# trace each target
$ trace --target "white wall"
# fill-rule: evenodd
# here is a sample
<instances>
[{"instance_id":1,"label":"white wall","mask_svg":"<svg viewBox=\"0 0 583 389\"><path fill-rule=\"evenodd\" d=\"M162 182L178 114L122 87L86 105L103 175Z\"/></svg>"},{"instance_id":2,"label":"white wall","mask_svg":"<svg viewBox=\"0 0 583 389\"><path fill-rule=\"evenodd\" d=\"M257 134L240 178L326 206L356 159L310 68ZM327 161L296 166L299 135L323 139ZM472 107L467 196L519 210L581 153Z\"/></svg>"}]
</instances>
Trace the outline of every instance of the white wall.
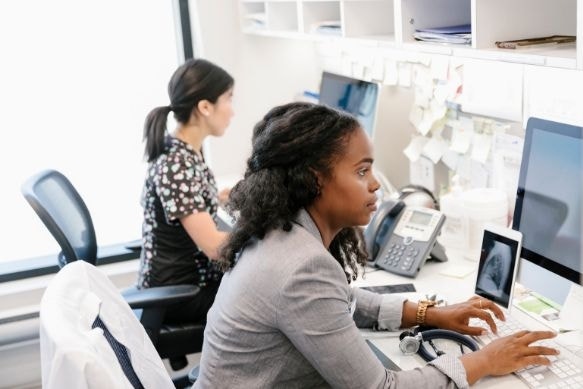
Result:
<instances>
[{"instance_id":1,"label":"white wall","mask_svg":"<svg viewBox=\"0 0 583 389\"><path fill-rule=\"evenodd\" d=\"M250 150L250 140L254 124L273 106L291 101L295 95L305 90L318 91L324 60L319 54L315 43L307 40L259 36L242 33L239 22L239 0L191 0L192 26L199 24L200 29L193 32L196 42L195 54L217 63L231 73L235 79L235 116L231 125L224 137L208 139L206 150L210 164L217 177L230 179L243 174ZM409 164L402 151L407 146L414 129L408 119L410 108L413 101L413 91L405 88L382 86L374 140L375 146L375 165L397 188L409 183Z\"/></svg>"},{"instance_id":2,"label":"white wall","mask_svg":"<svg viewBox=\"0 0 583 389\"><path fill-rule=\"evenodd\" d=\"M195 10L198 10L198 22L201 30L193 33L198 39L200 48L199 55L223 67L235 77L235 116L230 127L221 139L209 139L207 153L210 149L210 163L217 177L224 176L241 175L245 169L245 163L250 151L250 140L254 124L273 106L289 102L304 89L317 90L321 72L313 43L308 41L245 35L240 30L237 0L192 0L191 5L191 13L196 19ZM196 25L197 21L193 21L192 25Z\"/></svg>"}]
</instances>

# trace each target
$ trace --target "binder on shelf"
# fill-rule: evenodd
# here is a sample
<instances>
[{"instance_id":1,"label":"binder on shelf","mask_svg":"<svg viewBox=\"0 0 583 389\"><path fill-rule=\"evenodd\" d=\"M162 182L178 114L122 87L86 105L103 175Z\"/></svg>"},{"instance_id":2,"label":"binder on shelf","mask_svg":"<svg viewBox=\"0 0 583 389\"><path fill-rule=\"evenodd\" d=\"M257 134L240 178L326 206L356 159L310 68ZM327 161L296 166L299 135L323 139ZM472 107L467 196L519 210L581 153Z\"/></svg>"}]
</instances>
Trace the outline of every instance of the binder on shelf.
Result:
<instances>
[{"instance_id":1,"label":"binder on shelf","mask_svg":"<svg viewBox=\"0 0 583 389\"><path fill-rule=\"evenodd\" d=\"M576 36L554 35L552 36L524 39L505 41L500 41L494 42L498 48L513 49L529 47L537 47L551 45L556 45L576 42Z\"/></svg>"}]
</instances>

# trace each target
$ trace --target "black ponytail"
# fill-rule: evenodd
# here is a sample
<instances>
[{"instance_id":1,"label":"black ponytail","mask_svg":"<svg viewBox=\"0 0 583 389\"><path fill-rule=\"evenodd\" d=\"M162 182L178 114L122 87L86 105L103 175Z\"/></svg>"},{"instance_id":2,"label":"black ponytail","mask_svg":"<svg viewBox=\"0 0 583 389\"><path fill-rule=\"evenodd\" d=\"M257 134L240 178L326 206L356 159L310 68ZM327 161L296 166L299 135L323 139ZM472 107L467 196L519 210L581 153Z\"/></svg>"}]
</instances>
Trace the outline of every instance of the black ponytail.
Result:
<instances>
[{"instance_id":1,"label":"black ponytail","mask_svg":"<svg viewBox=\"0 0 583 389\"><path fill-rule=\"evenodd\" d=\"M158 107L152 110L148 115L145 122L144 127L143 139L145 142L145 152L148 163L154 160L164 152L164 140L167 129L167 119L168 115L171 110L170 106Z\"/></svg>"},{"instance_id":2,"label":"black ponytail","mask_svg":"<svg viewBox=\"0 0 583 389\"><path fill-rule=\"evenodd\" d=\"M214 64L203 59L193 59L187 61L177 69L172 76L168 85L168 92L171 104L170 106L154 108L148 115L145 122L143 136L145 143L145 156L148 162L152 162L164 152L168 112L172 111L177 122L184 124L188 122L192 114L197 108L199 101L206 100L214 104L220 96L233 87L234 79L225 70Z\"/></svg>"}]
</instances>

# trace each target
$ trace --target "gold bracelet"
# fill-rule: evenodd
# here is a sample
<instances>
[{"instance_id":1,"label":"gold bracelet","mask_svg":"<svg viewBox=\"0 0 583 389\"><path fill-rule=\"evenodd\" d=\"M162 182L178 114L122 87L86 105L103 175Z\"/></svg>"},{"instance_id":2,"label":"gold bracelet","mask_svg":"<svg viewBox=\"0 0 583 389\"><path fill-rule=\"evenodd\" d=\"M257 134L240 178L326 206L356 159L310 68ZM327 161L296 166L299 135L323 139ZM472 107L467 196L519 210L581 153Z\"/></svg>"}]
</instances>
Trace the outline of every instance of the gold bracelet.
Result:
<instances>
[{"instance_id":1,"label":"gold bracelet","mask_svg":"<svg viewBox=\"0 0 583 389\"><path fill-rule=\"evenodd\" d=\"M416 323L420 325L424 324L426 319L426 312L429 307L432 307L436 305L436 301L428 300L422 300L418 302L418 305L416 315Z\"/></svg>"}]
</instances>

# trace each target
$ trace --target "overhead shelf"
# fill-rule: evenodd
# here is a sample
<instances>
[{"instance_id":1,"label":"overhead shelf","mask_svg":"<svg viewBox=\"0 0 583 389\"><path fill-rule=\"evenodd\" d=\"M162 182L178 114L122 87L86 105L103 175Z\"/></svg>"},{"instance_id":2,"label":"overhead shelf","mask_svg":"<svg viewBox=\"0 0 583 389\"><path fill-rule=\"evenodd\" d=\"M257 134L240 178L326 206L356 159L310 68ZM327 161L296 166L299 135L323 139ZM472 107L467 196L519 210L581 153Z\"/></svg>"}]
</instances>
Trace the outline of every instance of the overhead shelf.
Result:
<instances>
[{"instance_id":1,"label":"overhead shelf","mask_svg":"<svg viewBox=\"0 0 583 389\"><path fill-rule=\"evenodd\" d=\"M244 32L252 34L317 40L328 39L345 39L365 41L368 46L391 47L428 53L450 55L573 69L583 69L583 0L358 0L276 0L262 1L240 0L241 24ZM459 25L471 25L471 41L466 44L417 41L412 34L418 29L448 27ZM566 35L578 37L578 42L516 49L500 49L495 46L497 41L538 38L553 35Z\"/></svg>"}]
</instances>

